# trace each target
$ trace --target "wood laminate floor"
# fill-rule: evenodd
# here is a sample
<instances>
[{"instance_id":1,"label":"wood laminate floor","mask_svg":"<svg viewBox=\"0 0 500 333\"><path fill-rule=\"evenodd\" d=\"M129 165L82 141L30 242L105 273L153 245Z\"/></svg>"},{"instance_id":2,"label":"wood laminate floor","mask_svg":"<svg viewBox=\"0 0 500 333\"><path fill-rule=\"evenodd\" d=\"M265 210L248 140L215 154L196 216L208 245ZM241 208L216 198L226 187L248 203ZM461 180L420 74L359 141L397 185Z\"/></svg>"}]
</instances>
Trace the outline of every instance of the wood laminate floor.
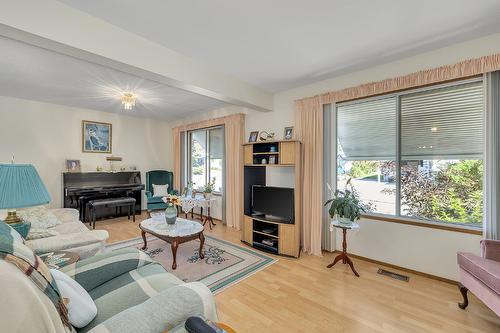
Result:
<instances>
[{"instance_id":1,"label":"wood laminate floor","mask_svg":"<svg viewBox=\"0 0 500 333\"><path fill-rule=\"evenodd\" d=\"M291 259L280 257L277 263L216 295L216 300L220 321L230 324L238 333L253 332L259 333L270 332L385 332L455 332L500 332L500 318L485 306L471 294L469 307L464 311L457 308L457 302L462 300L457 287L451 284L404 272L400 273L410 276L410 282L403 282L377 274L378 268L382 266L361 260L353 259L355 266L362 277L356 278L347 266L339 264L329 270L325 266L332 261L335 255L325 252L322 258L303 254L299 259ZM109 243L141 236L137 223L147 217L144 212L134 223L125 218L97 221L96 228L106 230L110 233ZM230 241L241 245L239 232L219 224L211 231L206 227L206 234Z\"/></svg>"}]
</instances>

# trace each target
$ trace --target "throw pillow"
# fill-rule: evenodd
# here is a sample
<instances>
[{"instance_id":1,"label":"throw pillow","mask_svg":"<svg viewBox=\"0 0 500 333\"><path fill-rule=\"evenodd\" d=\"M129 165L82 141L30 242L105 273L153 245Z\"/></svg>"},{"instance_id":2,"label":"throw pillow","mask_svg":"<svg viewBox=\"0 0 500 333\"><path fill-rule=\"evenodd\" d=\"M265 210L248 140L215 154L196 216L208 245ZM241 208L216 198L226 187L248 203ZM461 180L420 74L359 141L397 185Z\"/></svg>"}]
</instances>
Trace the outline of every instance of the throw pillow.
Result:
<instances>
[{"instance_id":1,"label":"throw pillow","mask_svg":"<svg viewBox=\"0 0 500 333\"><path fill-rule=\"evenodd\" d=\"M32 240L44 238L51 237L59 235L59 232L55 231L56 230L43 229L31 228L28 234L26 239L28 240Z\"/></svg>"},{"instance_id":2,"label":"throw pillow","mask_svg":"<svg viewBox=\"0 0 500 333\"><path fill-rule=\"evenodd\" d=\"M39 206L35 207L17 210L17 214L21 220L31 223L31 227L35 229L46 229L57 225L61 223L53 213L45 206Z\"/></svg>"},{"instance_id":3,"label":"throw pillow","mask_svg":"<svg viewBox=\"0 0 500 333\"><path fill-rule=\"evenodd\" d=\"M82 328L88 325L97 315L97 309L93 300L85 289L77 282L64 273L54 269L50 269L51 273L55 281L61 295L61 297L66 298L70 301L67 305L69 322L75 327Z\"/></svg>"},{"instance_id":4,"label":"throw pillow","mask_svg":"<svg viewBox=\"0 0 500 333\"><path fill-rule=\"evenodd\" d=\"M152 184L153 188L153 196L156 197L163 197L168 195L169 194L168 191L169 184L161 185Z\"/></svg>"},{"instance_id":5,"label":"throw pillow","mask_svg":"<svg viewBox=\"0 0 500 333\"><path fill-rule=\"evenodd\" d=\"M24 239L20 233L10 225L2 222L0 222L1 223L9 228L5 229L10 233L10 235L14 240L24 244Z\"/></svg>"}]
</instances>

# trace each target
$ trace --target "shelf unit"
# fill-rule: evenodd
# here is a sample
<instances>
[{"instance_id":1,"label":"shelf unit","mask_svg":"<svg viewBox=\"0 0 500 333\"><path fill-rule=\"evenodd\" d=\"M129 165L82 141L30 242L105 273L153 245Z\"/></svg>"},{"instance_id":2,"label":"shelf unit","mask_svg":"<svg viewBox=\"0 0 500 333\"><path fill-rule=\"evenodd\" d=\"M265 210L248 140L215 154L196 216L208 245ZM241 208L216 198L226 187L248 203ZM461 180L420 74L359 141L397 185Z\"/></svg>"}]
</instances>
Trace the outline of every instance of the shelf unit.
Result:
<instances>
[{"instance_id":1,"label":"shelf unit","mask_svg":"<svg viewBox=\"0 0 500 333\"><path fill-rule=\"evenodd\" d=\"M294 140L288 141L268 141L243 144L244 163L243 172L244 184L243 188L244 208L241 241L257 249L276 254L294 257L298 257L300 253L300 245L302 198L302 189L300 176L301 168L301 142ZM294 224L286 224L268 220L251 215L251 190L253 185L266 185L270 180L266 178L266 171L267 167L280 168L293 168L295 181L294 196ZM270 157L274 157L274 164L269 164ZM262 162L264 158L266 163Z\"/></svg>"}]
</instances>

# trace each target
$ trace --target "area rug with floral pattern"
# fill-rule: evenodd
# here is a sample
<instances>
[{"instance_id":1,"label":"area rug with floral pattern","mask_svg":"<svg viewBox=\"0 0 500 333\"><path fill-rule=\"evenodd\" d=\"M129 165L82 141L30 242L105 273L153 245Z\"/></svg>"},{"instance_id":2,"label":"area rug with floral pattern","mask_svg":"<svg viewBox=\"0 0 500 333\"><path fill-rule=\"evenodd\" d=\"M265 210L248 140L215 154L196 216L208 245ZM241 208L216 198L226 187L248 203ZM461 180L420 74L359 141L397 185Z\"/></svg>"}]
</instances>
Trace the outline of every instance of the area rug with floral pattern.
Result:
<instances>
[{"instance_id":1,"label":"area rug with floral pattern","mask_svg":"<svg viewBox=\"0 0 500 333\"><path fill-rule=\"evenodd\" d=\"M226 241L210 236L205 236L204 253L204 259L199 258L199 241L197 240L185 243L179 245L177 252L177 268L172 271L172 254L171 245L150 235L147 239L148 248L144 251L162 265L167 271L172 273L180 279L186 282L200 281L209 287L212 292L216 293L243 280L244 279L276 262L277 260L260 252ZM112 251L127 247L132 247L140 249L143 245L142 237L108 245L107 249Z\"/></svg>"}]
</instances>

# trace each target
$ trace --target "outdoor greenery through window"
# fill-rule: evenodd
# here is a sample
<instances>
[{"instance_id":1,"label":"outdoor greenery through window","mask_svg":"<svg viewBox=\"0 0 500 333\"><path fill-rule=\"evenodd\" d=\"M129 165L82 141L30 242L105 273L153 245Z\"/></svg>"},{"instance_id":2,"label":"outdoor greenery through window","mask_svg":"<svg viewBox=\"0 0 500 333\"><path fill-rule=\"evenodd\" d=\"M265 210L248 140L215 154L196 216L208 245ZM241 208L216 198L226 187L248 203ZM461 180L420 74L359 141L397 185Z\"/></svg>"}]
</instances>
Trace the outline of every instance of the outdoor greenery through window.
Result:
<instances>
[{"instance_id":1,"label":"outdoor greenery through window","mask_svg":"<svg viewBox=\"0 0 500 333\"><path fill-rule=\"evenodd\" d=\"M473 80L452 85L430 88L414 92L407 92L337 105L337 189L342 190L351 185L363 203L374 213L416 218L432 221L458 223L481 227L483 214L483 125L484 97L482 80Z\"/></svg>"},{"instance_id":2,"label":"outdoor greenery through window","mask_svg":"<svg viewBox=\"0 0 500 333\"><path fill-rule=\"evenodd\" d=\"M190 153L189 160L189 181L193 182L194 189L200 189L209 182L215 182L215 193L222 193L223 189L223 176L224 154L224 131L223 127L216 127L214 128L192 131L188 133L188 139L189 143L188 152Z\"/></svg>"}]
</instances>

